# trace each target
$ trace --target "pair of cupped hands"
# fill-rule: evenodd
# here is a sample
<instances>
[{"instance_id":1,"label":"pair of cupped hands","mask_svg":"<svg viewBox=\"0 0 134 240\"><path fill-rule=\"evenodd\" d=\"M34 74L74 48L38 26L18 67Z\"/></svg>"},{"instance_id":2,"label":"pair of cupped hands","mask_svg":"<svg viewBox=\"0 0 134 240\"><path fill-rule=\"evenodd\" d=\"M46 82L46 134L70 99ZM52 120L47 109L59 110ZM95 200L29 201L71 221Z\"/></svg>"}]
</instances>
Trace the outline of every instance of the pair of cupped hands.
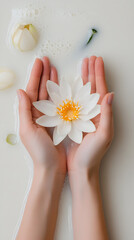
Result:
<instances>
[{"instance_id":1,"label":"pair of cupped hands","mask_svg":"<svg viewBox=\"0 0 134 240\"><path fill-rule=\"evenodd\" d=\"M42 60L37 58L34 63L29 81L26 90L17 90L19 101L20 134L20 136L22 141L32 158L35 168L44 168L48 171L56 171L56 173L65 175L68 170L68 174L84 172L91 173L95 171L97 172L99 168L102 157L108 148L113 138L113 125L112 102L114 94L108 92L105 79L104 64L102 57L91 56L93 57L83 59L82 67L82 75L83 83L86 84L89 80L91 83L92 94L96 92L100 94L99 104L101 104L101 113L92 120L97 128L96 132L92 133L84 134L83 140L81 144L71 143L66 150L62 142L58 146L54 146L51 135L47 129L36 124L35 120L42 115L32 104L34 102L40 100L46 100L48 96L46 88L46 83L48 79L58 84L58 76L56 68L50 65L49 59L44 56Z\"/></svg>"}]
</instances>

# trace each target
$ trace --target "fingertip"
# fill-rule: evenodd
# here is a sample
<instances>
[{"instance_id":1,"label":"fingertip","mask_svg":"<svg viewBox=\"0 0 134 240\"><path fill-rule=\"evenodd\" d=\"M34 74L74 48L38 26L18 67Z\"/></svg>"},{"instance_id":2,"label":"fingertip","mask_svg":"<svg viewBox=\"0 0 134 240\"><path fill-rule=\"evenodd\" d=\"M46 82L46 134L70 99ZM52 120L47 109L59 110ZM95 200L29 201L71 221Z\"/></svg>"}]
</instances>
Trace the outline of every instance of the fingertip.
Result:
<instances>
[{"instance_id":1,"label":"fingertip","mask_svg":"<svg viewBox=\"0 0 134 240\"><path fill-rule=\"evenodd\" d=\"M96 62L94 61L98 58L94 55L89 58L89 63Z\"/></svg>"},{"instance_id":2,"label":"fingertip","mask_svg":"<svg viewBox=\"0 0 134 240\"><path fill-rule=\"evenodd\" d=\"M31 75L31 83L33 80L34 82L38 79L39 82L39 78L40 79L43 67L43 64L41 59L37 58L36 57L34 64L32 68ZM31 85L32 83L29 84Z\"/></svg>"},{"instance_id":3,"label":"fingertip","mask_svg":"<svg viewBox=\"0 0 134 240\"><path fill-rule=\"evenodd\" d=\"M18 98L20 101L23 96L25 92L24 90L20 89L19 90L18 88L17 93Z\"/></svg>"},{"instance_id":4,"label":"fingertip","mask_svg":"<svg viewBox=\"0 0 134 240\"><path fill-rule=\"evenodd\" d=\"M22 89L18 89L17 92L21 93L26 92Z\"/></svg>"},{"instance_id":5,"label":"fingertip","mask_svg":"<svg viewBox=\"0 0 134 240\"><path fill-rule=\"evenodd\" d=\"M109 92L111 93L107 93L104 97L102 101L101 105L109 104L110 106L113 102L114 96L114 92Z\"/></svg>"},{"instance_id":6,"label":"fingertip","mask_svg":"<svg viewBox=\"0 0 134 240\"><path fill-rule=\"evenodd\" d=\"M88 70L89 58L84 58L82 62L82 73L84 73L88 74Z\"/></svg>"},{"instance_id":7,"label":"fingertip","mask_svg":"<svg viewBox=\"0 0 134 240\"><path fill-rule=\"evenodd\" d=\"M96 74L99 75L104 75L104 62L102 57L97 57L95 61L95 66Z\"/></svg>"},{"instance_id":8,"label":"fingertip","mask_svg":"<svg viewBox=\"0 0 134 240\"><path fill-rule=\"evenodd\" d=\"M17 95L19 102L21 99L21 90L19 88L17 91Z\"/></svg>"},{"instance_id":9,"label":"fingertip","mask_svg":"<svg viewBox=\"0 0 134 240\"><path fill-rule=\"evenodd\" d=\"M114 92L112 92L108 95L107 102L109 105L112 105L114 98Z\"/></svg>"},{"instance_id":10,"label":"fingertip","mask_svg":"<svg viewBox=\"0 0 134 240\"><path fill-rule=\"evenodd\" d=\"M37 57L35 60L35 62L41 62L41 59Z\"/></svg>"},{"instance_id":11,"label":"fingertip","mask_svg":"<svg viewBox=\"0 0 134 240\"><path fill-rule=\"evenodd\" d=\"M85 58L84 58L82 63L85 64L83 63L88 63L89 62L89 58L87 57Z\"/></svg>"},{"instance_id":12,"label":"fingertip","mask_svg":"<svg viewBox=\"0 0 134 240\"><path fill-rule=\"evenodd\" d=\"M101 77L105 78L104 66L104 62L102 57L98 57L97 59L96 57L95 64L95 73L97 77L101 76Z\"/></svg>"},{"instance_id":13,"label":"fingertip","mask_svg":"<svg viewBox=\"0 0 134 240\"><path fill-rule=\"evenodd\" d=\"M40 58L36 58L34 62L33 68L37 68L35 67L40 68L42 67L42 60Z\"/></svg>"},{"instance_id":14,"label":"fingertip","mask_svg":"<svg viewBox=\"0 0 134 240\"><path fill-rule=\"evenodd\" d=\"M21 90L22 89L17 89L16 93L17 91L17 94L20 94Z\"/></svg>"},{"instance_id":15,"label":"fingertip","mask_svg":"<svg viewBox=\"0 0 134 240\"><path fill-rule=\"evenodd\" d=\"M46 56L45 55L42 59L43 62L49 64L50 64L49 58Z\"/></svg>"},{"instance_id":16,"label":"fingertip","mask_svg":"<svg viewBox=\"0 0 134 240\"><path fill-rule=\"evenodd\" d=\"M50 62L48 57L44 56L42 60L43 64L43 76L42 77L48 80L50 72Z\"/></svg>"},{"instance_id":17,"label":"fingertip","mask_svg":"<svg viewBox=\"0 0 134 240\"><path fill-rule=\"evenodd\" d=\"M100 55L99 57L97 57L96 61L103 63L104 63L103 59Z\"/></svg>"},{"instance_id":18,"label":"fingertip","mask_svg":"<svg viewBox=\"0 0 134 240\"><path fill-rule=\"evenodd\" d=\"M89 59L89 71L90 75L95 75L95 64L97 57L95 56L91 56Z\"/></svg>"},{"instance_id":19,"label":"fingertip","mask_svg":"<svg viewBox=\"0 0 134 240\"><path fill-rule=\"evenodd\" d=\"M19 94L20 99L22 100L23 99L30 102L30 100L26 92L22 89L18 89L17 92L17 96Z\"/></svg>"}]
</instances>

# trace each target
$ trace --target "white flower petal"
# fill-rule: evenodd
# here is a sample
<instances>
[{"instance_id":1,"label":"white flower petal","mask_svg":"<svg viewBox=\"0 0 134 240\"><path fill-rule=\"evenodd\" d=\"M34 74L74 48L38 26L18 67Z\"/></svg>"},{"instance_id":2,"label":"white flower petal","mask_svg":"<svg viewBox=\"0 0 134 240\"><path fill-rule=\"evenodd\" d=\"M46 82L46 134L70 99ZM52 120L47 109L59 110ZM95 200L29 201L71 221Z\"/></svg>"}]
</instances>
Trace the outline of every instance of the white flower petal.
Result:
<instances>
[{"instance_id":1,"label":"white flower petal","mask_svg":"<svg viewBox=\"0 0 134 240\"><path fill-rule=\"evenodd\" d=\"M63 102L61 97L58 95L54 93L51 93L50 97L52 101L53 101L56 106L58 106Z\"/></svg>"},{"instance_id":2,"label":"white flower petal","mask_svg":"<svg viewBox=\"0 0 134 240\"><path fill-rule=\"evenodd\" d=\"M44 114L48 115L49 116L55 116L57 112L57 108L56 107L51 101L45 100L39 100L41 101L33 102L33 106L37 109Z\"/></svg>"},{"instance_id":3,"label":"white flower petal","mask_svg":"<svg viewBox=\"0 0 134 240\"><path fill-rule=\"evenodd\" d=\"M80 114L87 114L88 113L94 108L98 101L100 96L98 93L93 93L95 94L91 94L88 98L87 96L82 103L81 99L79 102L80 105L82 105L82 110L81 108Z\"/></svg>"},{"instance_id":4,"label":"white flower petal","mask_svg":"<svg viewBox=\"0 0 134 240\"><path fill-rule=\"evenodd\" d=\"M71 87L67 81L62 80L60 83L60 93L62 98L65 99L71 99L72 95L71 91Z\"/></svg>"},{"instance_id":5,"label":"white flower petal","mask_svg":"<svg viewBox=\"0 0 134 240\"><path fill-rule=\"evenodd\" d=\"M63 119L61 124L57 126L57 130L59 134L59 135L63 136L68 134L71 130L71 122L69 121L65 121Z\"/></svg>"},{"instance_id":6,"label":"white flower petal","mask_svg":"<svg viewBox=\"0 0 134 240\"><path fill-rule=\"evenodd\" d=\"M86 132L94 132L96 130L95 125L91 122L93 121L87 121L79 120L80 119L74 121L75 126L79 131Z\"/></svg>"},{"instance_id":7,"label":"white flower petal","mask_svg":"<svg viewBox=\"0 0 134 240\"><path fill-rule=\"evenodd\" d=\"M14 46L19 49L19 44L23 30L22 32L22 29L17 29L13 35L12 40Z\"/></svg>"},{"instance_id":8,"label":"white flower petal","mask_svg":"<svg viewBox=\"0 0 134 240\"><path fill-rule=\"evenodd\" d=\"M53 93L54 93L58 95L60 94L60 87L58 86L59 85L54 82L49 80L48 80L46 84L48 93L50 96L52 92Z\"/></svg>"},{"instance_id":9,"label":"white flower petal","mask_svg":"<svg viewBox=\"0 0 134 240\"><path fill-rule=\"evenodd\" d=\"M46 86L47 86L47 90L49 95L51 99L57 106L61 103L62 103L62 99L60 95L60 90L59 86L55 83L49 80L48 79Z\"/></svg>"},{"instance_id":10,"label":"white flower petal","mask_svg":"<svg viewBox=\"0 0 134 240\"><path fill-rule=\"evenodd\" d=\"M64 138L68 135L60 135L56 126L53 133L53 139L54 145L58 145L62 140L63 142Z\"/></svg>"},{"instance_id":11,"label":"white flower petal","mask_svg":"<svg viewBox=\"0 0 134 240\"><path fill-rule=\"evenodd\" d=\"M36 120L36 123L42 126L47 127L54 127L60 124L62 120L61 120L59 116L49 117L51 116L44 116L46 115L42 116Z\"/></svg>"},{"instance_id":12,"label":"white flower petal","mask_svg":"<svg viewBox=\"0 0 134 240\"><path fill-rule=\"evenodd\" d=\"M101 106L100 105L96 105L88 114L84 115L81 115L80 113L79 117L81 120L86 121L91 119L98 115L101 111L100 108L101 110Z\"/></svg>"},{"instance_id":13,"label":"white flower petal","mask_svg":"<svg viewBox=\"0 0 134 240\"><path fill-rule=\"evenodd\" d=\"M38 33L34 25L33 24L29 24L29 30L32 35L36 41L38 38Z\"/></svg>"},{"instance_id":14,"label":"white flower petal","mask_svg":"<svg viewBox=\"0 0 134 240\"><path fill-rule=\"evenodd\" d=\"M72 88L71 86L72 90L72 97L74 100L75 97L83 86L83 82L82 78L77 78L72 84Z\"/></svg>"},{"instance_id":15,"label":"white flower petal","mask_svg":"<svg viewBox=\"0 0 134 240\"><path fill-rule=\"evenodd\" d=\"M70 139L79 144L82 142L83 135L82 131L78 130L72 122L72 125L70 133L68 135Z\"/></svg>"},{"instance_id":16,"label":"white flower petal","mask_svg":"<svg viewBox=\"0 0 134 240\"><path fill-rule=\"evenodd\" d=\"M33 36L32 35L29 31L29 30L25 28L26 29L23 29L20 39L19 45L19 49L22 51L27 51L31 50L35 47L37 43Z\"/></svg>"},{"instance_id":17,"label":"white flower petal","mask_svg":"<svg viewBox=\"0 0 134 240\"><path fill-rule=\"evenodd\" d=\"M75 97L74 100L78 101L81 100L90 95L91 89L91 83L89 82L85 84L79 91Z\"/></svg>"}]
</instances>

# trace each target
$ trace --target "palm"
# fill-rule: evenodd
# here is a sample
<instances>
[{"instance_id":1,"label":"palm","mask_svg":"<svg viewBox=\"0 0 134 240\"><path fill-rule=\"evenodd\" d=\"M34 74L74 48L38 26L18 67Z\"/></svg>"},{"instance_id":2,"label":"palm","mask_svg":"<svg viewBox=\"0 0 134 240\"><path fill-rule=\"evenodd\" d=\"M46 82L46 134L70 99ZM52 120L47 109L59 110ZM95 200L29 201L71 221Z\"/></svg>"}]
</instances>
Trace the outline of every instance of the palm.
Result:
<instances>
[{"instance_id":1,"label":"palm","mask_svg":"<svg viewBox=\"0 0 134 240\"><path fill-rule=\"evenodd\" d=\"M73 144L70 149L69 152L67 159L67 164L69 173L71 171L75 171L75 170L77 166L77 162L80 161L81 161L81 164L83 160L83 156L89 156L90 153L93 148L94 148L95 144L95 134L97 133L89 133L85 135L81 144L80 145L76 144ZM88 159L87 160L88 162Z\"/></svg>"}]
</instances>

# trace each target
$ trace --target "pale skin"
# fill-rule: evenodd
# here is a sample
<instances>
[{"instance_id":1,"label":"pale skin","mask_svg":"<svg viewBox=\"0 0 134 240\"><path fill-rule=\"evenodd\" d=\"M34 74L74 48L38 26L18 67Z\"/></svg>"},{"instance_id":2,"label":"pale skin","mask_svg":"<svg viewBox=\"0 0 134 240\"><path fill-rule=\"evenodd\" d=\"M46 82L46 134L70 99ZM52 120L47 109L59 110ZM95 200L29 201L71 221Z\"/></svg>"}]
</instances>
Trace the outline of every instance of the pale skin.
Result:
<instances>
[{"instance_id":1,"label":"pale skin","mask_svg":"<svg viewBox=\"0 0 134 240\"><path fill-rule=\"evenodd\" d=\"M34 166L34 173L32 186L28 198L22 221L16 240L50 240L54 239L54 235L58 211L58 207L60 196L64 182L65 176L68 170L69 179L72 193L73 207L73 220L74 240L87 240L91 239L96 240L106 240L108 239L102 206L99 183L99 171L101 160L112 140L113 134L113 128L112 105L113 93L108 93L105 79L103 59L100 57L93 56L89 59L87 58L83 60L82 69L82 76L84 84L88 81L91 81L92 88L92 92L96 92L100 93L101 115L93 119L97 129L96 133L86 134L85 135L82 142L80 145L72 143L69 147L66 155L66 153L62 143L54 147L51 136L48 130L36 124L35 120L42 115L32 106L32 102L39 100L47 99L46 82L49 79L54 82L58 83L58 77L56 69L50 65L49 58L45 57L41 60L37 58L32 69L31 76L26 91L18 90L19 104L20 128L20 136L22 141L32 158Z\"/></svg>"}]
</instances>

